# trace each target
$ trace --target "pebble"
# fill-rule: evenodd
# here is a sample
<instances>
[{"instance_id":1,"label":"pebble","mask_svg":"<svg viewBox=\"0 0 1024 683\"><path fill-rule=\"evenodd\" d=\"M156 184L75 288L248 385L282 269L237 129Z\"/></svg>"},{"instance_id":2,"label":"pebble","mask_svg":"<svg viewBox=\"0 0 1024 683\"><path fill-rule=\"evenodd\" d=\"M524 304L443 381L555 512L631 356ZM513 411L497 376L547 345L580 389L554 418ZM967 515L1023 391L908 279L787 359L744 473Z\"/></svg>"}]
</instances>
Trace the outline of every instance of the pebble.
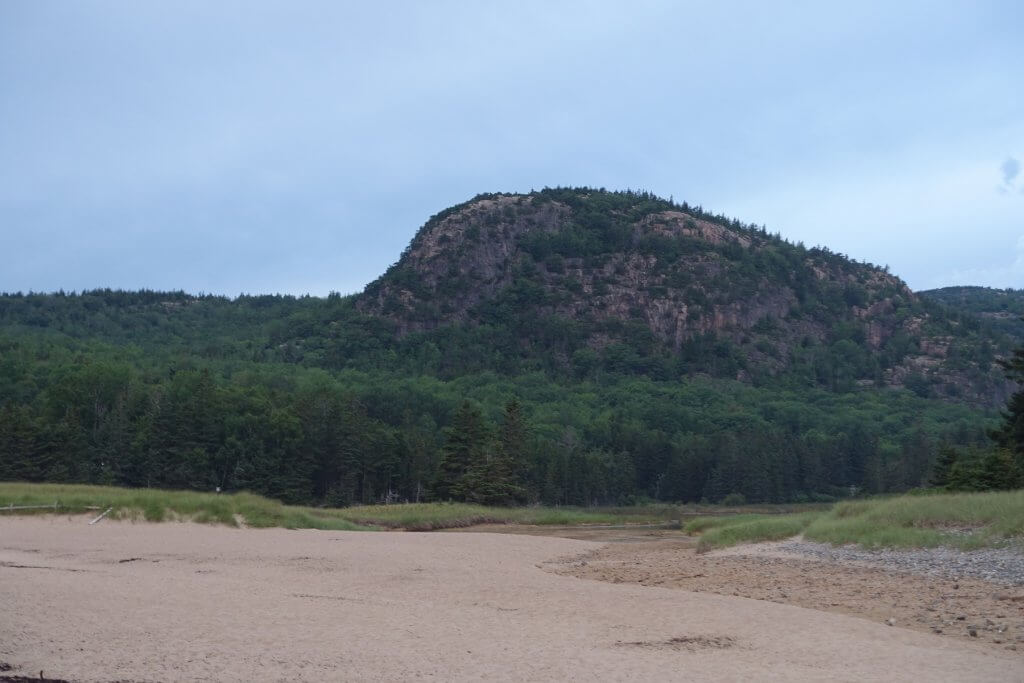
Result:
<instances>
[{"instance_id":1,"label":"pebble","mask_svg":"<svg viewBox=\"0 0 1024 683\"><path fill-rule=\"evenodd\" d=\"M971 577L1014 586L1024 586L1024 553L1021 549L1012 547L963 551L946 547L919 549L894 549L870 550L851 545L837 547L827 544L796 540L781 543L777 548L782 551L795 553L831 561L860 563L898 571L906 571L954 580L953 588L959 588L958 580L964 577Z\"/></svg>"}]
</instances>

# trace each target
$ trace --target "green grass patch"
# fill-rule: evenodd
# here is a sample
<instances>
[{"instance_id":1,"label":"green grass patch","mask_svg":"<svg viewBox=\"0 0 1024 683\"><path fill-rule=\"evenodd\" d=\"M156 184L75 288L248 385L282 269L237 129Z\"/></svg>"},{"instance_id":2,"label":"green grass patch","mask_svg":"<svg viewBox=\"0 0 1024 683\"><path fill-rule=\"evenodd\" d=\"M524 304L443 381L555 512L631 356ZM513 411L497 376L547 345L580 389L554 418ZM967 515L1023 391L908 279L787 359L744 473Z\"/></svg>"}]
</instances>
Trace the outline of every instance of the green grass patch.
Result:
<instances>
[{"instance_id":1,"label":"green grass patch","mask_svg":"<svg viewBox=\"0 0 1024 683\"><path fill-rule=\"evenodd\" d=\"M234 526L301 528L336 530L387 528L427 531L486 523L554 525L599 525L664 524L689 517L683 532L701 536L697 549L704 551L742 543L776 540L802 534L806 539L839 545L852 543L868 547L932 547L942 545L967 549L1024 542L1024 491L919 495L842 502L829 508L801 508L797 513L765 514L750 508L735 514L691 517L697 510L671 505L653 505L618 508L497 508L458 503L429 503L331 508L291 506L249 493L221 494L79 485L0 483L0 506L52 506L47 509L4 512L0 514L52 514L55 501L60 513L100 512L112 507L111 518L154 521L178 520ZM778 507L761 509L775 511L791 509Z\"/></svg>"},{"instance_id":2,"label":"green grass patch","mask_svg":"<svg viewBox=\"0 0 1024 683\"><path fill-rule=\"evenodd\" d=\"M57 513L74 513L99 512L113 507L109 516L116 519L143 520L155 522L176 520L237 526L240 522L248 526L348 530L364 528L345 517L317 509L284 505L279 502L248 493L220 494L152 489L136 489L83 485L0 483L0 508L8 506L57 505ZM51 509L14 511L21 514L53 513Z\"/></svg>"},{"instance_id":3,"label":"green grass patch","mask_svg":"<svg viewBox=\"0 0 1024 683\"><path fill-rule=\"evenodd\" d=\"M458 503L430 503L324 508L291 506L249 493L220 494L152 489L136 489L83 485L0 483L0 507L58 504L57 511L63 513L99 512L112 506L111 518L153 521L177 520L238 526L239 521L247 526L352 530L371 528L397 528L419 531L462 527L486 523L555 525L586 525L660 524L679 517L679 507L667 505L639 506L635 508L498 508ZM0 514L25 514L52 513L54 508L5 512Z\"/></svg>"},{"instance_id":4,"label":"green grass patch","mask_svg":"<svg viewBox=\"0 0 1024 683\"><path fill-rule=\"evenodd\" d=\"M792 514L770 515L746 514L695 518L683 527L686 533L701 535L697 550L703 551L743 543L777 540L801 534L807 539L837 545L854 544L869 548L895 547L899 548L947 546L966 550L985 547L995 547L1024 542L1024 490L1003 492L967 493L940 493L932 495L908 495L838 503L829 509Z\"/></svg>"},{"instance_id":5,"label":"green grass patch","mask_svg":"<svg viewBox=\"0 0 1024 683\"><path fill-rule=\"evenodd\" d=\"M669 519L678 518L678 509L673 506L647 506L635 508L558 508L538 507L506 508L490 507L461 503L420 503L383 506L362 506L340 509L337 513L358 523L420 531L463 527L486 523L552 525L613 525L666 523Z\"/></svg>"},{"instance_id":6,"label":"green grass patch","mask_svg":"<svg viewBox=\"0 0 1024 683\"><path fill-rule=\"evenodd\" d=\"M904 496L862 501L850 501L837 504L829 513L821 516L808 526L804 534L808 539L836 544L854 543L868 547L932 547L943 545L966 549L997 546L1021 540L1024 535L1024 490L1002 492L966 493L949 493L920 496Z\"/></svg>"},{"instance_id":7,"label":"green grass patch","mask_svg":"<svg viewBox=\"0 0 1024 683\"><path fill-rule=\"evenodd\" d=\"M761 518L767 517L767 515L754 514L750 513L739 513L732 515L706 516L698 516L688 521L683 527L683 531L688 534L701 534L720 527L737 525Z\"/></svg>"},{"instance_id":8,"label":"green grass patch","mask_svg":"<svg viewBox=\"0 0 1024 683\"><path fill-rule=\"evenodd\" d=\"M817 512L780 515L737 515L734 522L724 522L705 527L698 544L698 551L702 552L716 548L726 547L743 543L778 540L798 535L821 513Z\"/></svg>"}]
</instances>

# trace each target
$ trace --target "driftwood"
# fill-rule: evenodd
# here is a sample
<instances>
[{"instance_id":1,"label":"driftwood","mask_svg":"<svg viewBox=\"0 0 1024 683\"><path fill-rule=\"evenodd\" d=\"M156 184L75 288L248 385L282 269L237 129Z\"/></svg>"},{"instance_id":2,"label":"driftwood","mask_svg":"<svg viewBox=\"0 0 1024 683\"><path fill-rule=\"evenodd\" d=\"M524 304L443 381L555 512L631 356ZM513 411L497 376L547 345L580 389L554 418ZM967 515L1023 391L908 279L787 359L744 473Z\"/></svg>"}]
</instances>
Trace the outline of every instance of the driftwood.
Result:
<instances>
[{"instance_id":1,"label":"driftwood","mask_svg":"<svg viewBox=\"0 0 1024 683\"><path fill-rule=\"evenodd\" d=\"M113 510L113 507L110 507L98 516L89 522L89 525L93 525L101 520L109 513Z\"/></svg>"}]
</instances>

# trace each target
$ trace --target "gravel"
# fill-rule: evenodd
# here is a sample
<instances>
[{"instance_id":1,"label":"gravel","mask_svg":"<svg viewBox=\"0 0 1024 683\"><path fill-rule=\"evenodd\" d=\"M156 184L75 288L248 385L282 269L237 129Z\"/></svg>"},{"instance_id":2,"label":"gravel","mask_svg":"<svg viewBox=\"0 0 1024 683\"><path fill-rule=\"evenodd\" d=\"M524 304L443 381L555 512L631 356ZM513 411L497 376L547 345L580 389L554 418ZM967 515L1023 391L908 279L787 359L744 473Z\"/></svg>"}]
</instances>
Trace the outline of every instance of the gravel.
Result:
<instances>
[{"instance_id":1,"label":"gravel","mask_svg":"<svg viewBox=\"0 0 1024 683\"><path fill-rule=\"evenodd\" d=\"M823 561L853 563L899 571L904 571L951 579L969 577L1016 586L1024 586L1024 552L1014 548L987 549L964 551L943 547L924 549L896 549L870 550L851 545L837 547L826 544L797 540L781 542L775 548L780 551L814 557Z\"/></svg>"}]
</instances>

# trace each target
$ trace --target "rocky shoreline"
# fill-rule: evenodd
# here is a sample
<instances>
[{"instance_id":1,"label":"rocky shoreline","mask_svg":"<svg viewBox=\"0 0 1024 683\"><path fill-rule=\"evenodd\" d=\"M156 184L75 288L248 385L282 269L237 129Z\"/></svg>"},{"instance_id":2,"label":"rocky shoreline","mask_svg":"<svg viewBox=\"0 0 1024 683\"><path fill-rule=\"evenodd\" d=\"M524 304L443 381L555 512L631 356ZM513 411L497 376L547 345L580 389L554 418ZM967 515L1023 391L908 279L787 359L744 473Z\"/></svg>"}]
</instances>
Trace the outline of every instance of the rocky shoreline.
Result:
<instances>
[{"instance_id":1,"label":"rocky shoreline","mask_svg":"<svg viewBox=\"0 0 1024 683\"><path fill-rule=\"evenodd\" d=\"M810 557L824 561L850 563L895 571L901 571L954 580L965 577L974 578L1010 586L1024 586L1024 550L1015 547L995 548L966 551L945 547L922 549L896 549L870 550L851 545L838 547L804 540L790 540L771 545L771 551Z\"/></svg>"}]
</instances>

